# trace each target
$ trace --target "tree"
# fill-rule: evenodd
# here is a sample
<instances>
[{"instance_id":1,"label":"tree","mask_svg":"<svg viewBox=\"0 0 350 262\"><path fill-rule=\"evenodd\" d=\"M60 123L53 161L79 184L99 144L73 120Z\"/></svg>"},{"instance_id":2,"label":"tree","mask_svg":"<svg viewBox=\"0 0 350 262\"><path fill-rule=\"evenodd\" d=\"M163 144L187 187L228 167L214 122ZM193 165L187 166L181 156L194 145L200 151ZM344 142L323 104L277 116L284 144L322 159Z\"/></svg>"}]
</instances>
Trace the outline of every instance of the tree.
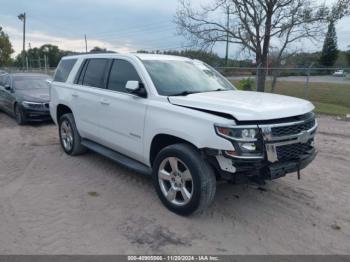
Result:
<instances>
[{"instance_id":1,"label":"tree","mask_svg":"<svg viewBox=\"0 0 350 262\"><path fill-rule=\"evenodd\" d=\"M107 52L107 49L105 48L103 48L96 46L94 48L90 50L90 53L103 53Z\"/></svg>"},{"instance_id":2,"label":"tree","mask_svg":"<svg viewBox=\"0 0 350 262\"><path fill-rule=\"evenodd\" d=\"M108 50L105 48L103 48L96 46L94 48L90 50L90 53L115 53L115 51Z\"/></svg>"},{"instance_id":3,"label":"tree","mask_svg":"<svg viewBox=\"0 0 350 262\"><path fill-rule=\"evenodd\" d=\"M58 46L49 44L45 44L38 48L36 47L28 49L24 54L23 52L17 56L15 61L15 65L19 66L23 66L23 62L22 62L25 57L27 57L28 61L28 66L31 67L35 68L44 67L44 58L46 55L47 62L47 66L51 68L57 67L57 66L59 62L62 57L71 54L73 54L73 52L61 50Z\"/></svg>"},{"instance_id":4,"label":"tree","mask_svg":"<svg viewBox=\"0 0 350 262\"><path fill-rule=\"evenodd\" d=\"M349 67L350 65L350 51L349 49L346 53L347 58ZM349 47L350 47L350 46L349 45Z\"/></svg>"},{"instance_id":5,"label":"tree","mask_svg":"<svg viewBox=\"0 0 350 262\"><path fill-rule=\"evenodd\" d=\"M179 29L179 33L183 35L193 42L194 45L200 45L205 48L210 48L215 44L219 42L227 42L240 45L242 49L254 54L257 64L264 68L267 66L268 54L272 43L276 44L279 48L278 58L281 59L283 55L288 49L291 43L305 39L317 39L324 34L324 25L332 16L334 21L341 18L348 13L350 0L339 0L331 9L323 4L317 5L311 0L216 0L210 5L202 7L200 10L195 10L187 0L180 0L180 6L175 17L175 21ZM265 87L266 70L260 70L257 81L257 87L258 91L264 91Z\"/></svg>"},{"instance_id":6,"label":"tree","mask_svg":"<svg viewBox=\"0 0 350 262\"><path fill-rule=\"evenodd\" d=\"M214 67L220 67L227 66L226 61L224 58L222 58L215 53L206 51L204 50L196 50L186 49L188 50L183 50L179 51L175 50L161 51L157 50L153 51L142 50L138 50L137 53L142 53L163 54L170 55L187 57L193 59L197 59L202 61ZM252 61L250 60L237 60L229 59L228 62L228 66L237 67L237 66L246 67L251 67L252 65Z\"/></svg>"},{"instance_id":7,"label":"tree","mask_svg":"<svg viewBox=\"0 0 350 262\"><path fill-rule=\"evenodd\" d=\"M39 49L39 53L42 59L45 55L47 58L49 68L50 67L56 67L63 56L67 55L67 52L62 50L60 50L58 46L49 44L44 44L46 45L42 45Z\"/></svg>"},{"instance_id":8,"label":"tree","mask_svg":"<svg viewBox=\"0 0 350 262\"><path fill-rule=\"evenodd\" d=\"M0 67L9 65L11 62L11 55L14 51L12 47L12 45L7 34L2 30L2 27L0 27Z\"/></svg>"},{"instance_id":9,"label":"tree","mask_svg":"<svg viewBox=\"0 0 350 262\"><path fill-rule=\"evenodd\" d=\"M222 59L216 54L212 52L208 52L201 50L184 50L180 51L164 51L164 54L181 56L186 57L193 59L197 59L202 61L213 66L221 66L223 63Z\"/></svg>"},{"instance_id":10,"label":"tree","mask_svg":"<svg viewBox=\"0 0 350 262\"><path fill-rule=\"evenodd\" d=\"M337 37L335 28L334 21L330 21L328 28L328 30L325 38L321 55L320 60L320 62L322 65L330 67L333 66L336 61L338 57L339 51L337 47Z\"/></svg>"}]
</instances>

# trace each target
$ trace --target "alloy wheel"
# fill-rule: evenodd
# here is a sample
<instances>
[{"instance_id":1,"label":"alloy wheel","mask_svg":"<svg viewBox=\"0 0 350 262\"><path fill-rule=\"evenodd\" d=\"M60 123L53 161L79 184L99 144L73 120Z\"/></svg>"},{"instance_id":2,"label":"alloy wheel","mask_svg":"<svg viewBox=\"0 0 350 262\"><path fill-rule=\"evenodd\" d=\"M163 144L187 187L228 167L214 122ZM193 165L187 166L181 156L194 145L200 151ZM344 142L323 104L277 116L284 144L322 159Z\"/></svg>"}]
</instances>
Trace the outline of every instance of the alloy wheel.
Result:
<instances>
[{"instance_id":1,"label":"alloy wheel","mask_svg":"<svg viewBox=\"0 0 350 262\"><path fill-rule=\"evenodd\" d=\"M63 146L67 152L71 150L73 146L73 142L74 138L73 137L73 133L71 125L68 120L63 120L61 124L61 129L60 127L61 135L61 139Z\"/></svg>"},{"instance_id":2,"label":"alloy wheel","mask_svg":"<svg viewBox=\"0 0 350 262\"><path fill-rule=\"evenodd\" d=\"M186 205L191 199L193 195L193 179L190 171L188 167L181 160L176 157L169 157L164 159L161 163L159 167L158 174L158 178L161 190L163 194L169 202L175 205L180 206Z\"/></svg>"}]
</instances>

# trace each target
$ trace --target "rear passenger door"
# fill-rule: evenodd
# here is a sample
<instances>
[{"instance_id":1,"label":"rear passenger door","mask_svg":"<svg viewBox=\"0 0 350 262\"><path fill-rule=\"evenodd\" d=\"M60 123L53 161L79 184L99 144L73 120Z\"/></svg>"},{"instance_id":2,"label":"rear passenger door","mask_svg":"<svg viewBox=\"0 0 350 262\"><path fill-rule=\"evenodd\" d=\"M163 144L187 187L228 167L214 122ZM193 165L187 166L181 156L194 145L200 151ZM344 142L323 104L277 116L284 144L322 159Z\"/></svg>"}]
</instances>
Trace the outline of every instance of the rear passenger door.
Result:
<instances>
[{"instance_id":1,"label":"rear passenger door","mask_svg":"<svg viewBox=\"0 0 350 262\"><path fill-rule=\"evenodd\" d=\"M109 147L119 152L129 156L139 161L143 161L143 133L146 110L148 102L147 98L142 98L136 95L130 93L124 88L128 80L136 80L141 83L143 82L141 78L131 61L120 59L113 59L107 84L107 89L103 90L100 105L102 113L99 118L100 126L104 128L103 134L104 143Z\"/></svg>"},{"instance_id":2,"label":"rear passenger door","mask_svg":"<svg viewBox=\"0 0 350 262\"><path fill-rule=\"evenodd\" d=\"M110 59L100 58L86 59L82 65L75 81L77 85L76 85L72 94L75 111L77 116L75 117L79 131L83 137L93 140L100 143L103 142L104 129L101 125L100 117L104 113L101 104L103 95L103 91L105 91L108 72L111 61Z\"/></svg>"}]
</instances>

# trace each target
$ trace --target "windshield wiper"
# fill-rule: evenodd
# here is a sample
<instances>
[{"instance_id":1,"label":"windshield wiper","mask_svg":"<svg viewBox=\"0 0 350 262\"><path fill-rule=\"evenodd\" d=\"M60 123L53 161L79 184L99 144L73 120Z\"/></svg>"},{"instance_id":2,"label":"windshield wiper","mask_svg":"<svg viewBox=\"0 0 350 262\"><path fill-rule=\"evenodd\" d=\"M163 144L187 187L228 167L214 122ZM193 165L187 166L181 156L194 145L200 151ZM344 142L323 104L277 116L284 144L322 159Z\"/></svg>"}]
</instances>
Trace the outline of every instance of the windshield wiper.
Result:
<instances>
[{"instance_id":1,"label":"windshield wiper","mask_svg":"<svg viewBox=\"0 0 350 262\"><path fill-rule=\"evenodd\" d=\"M192 91L185 91L175 94L169 95L172 96L186 96L192 94L199 93L201 92L196 91L198 92Z\"/></svg>"}]
</instances>

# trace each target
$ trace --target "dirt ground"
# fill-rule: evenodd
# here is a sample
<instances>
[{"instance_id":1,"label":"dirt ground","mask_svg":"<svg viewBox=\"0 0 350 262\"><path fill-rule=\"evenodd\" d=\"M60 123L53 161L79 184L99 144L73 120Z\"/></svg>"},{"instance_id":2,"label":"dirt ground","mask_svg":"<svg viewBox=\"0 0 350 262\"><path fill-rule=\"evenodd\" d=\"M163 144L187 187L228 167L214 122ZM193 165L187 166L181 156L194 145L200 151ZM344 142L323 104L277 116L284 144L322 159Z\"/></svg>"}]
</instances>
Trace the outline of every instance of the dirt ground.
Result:
<instances>
[{"instance_id":1,"label":"dirt ground","mask_svg":"<svg viewBox=\"0 0 350 262\"><path fill-rule=\"evenodd\" d=\"M128 171L103 157L91 152L79 157L70 157L63 153L58 142L56 127L52 124L18 127L14 120L0 112L0 254L155 254L159 253L178 254L350 254L350 122L341 121L328 117L319 118L319 129L317 140L319 154L314 162L302 172L302 181L297 181L296 173L269 183L262 188L251 185L231 185L224 183L219 185L213 205L203 213L186 218L177 216L166 210L159 201L153 189L150 179Z\"/></svg>"}]
</instances>

